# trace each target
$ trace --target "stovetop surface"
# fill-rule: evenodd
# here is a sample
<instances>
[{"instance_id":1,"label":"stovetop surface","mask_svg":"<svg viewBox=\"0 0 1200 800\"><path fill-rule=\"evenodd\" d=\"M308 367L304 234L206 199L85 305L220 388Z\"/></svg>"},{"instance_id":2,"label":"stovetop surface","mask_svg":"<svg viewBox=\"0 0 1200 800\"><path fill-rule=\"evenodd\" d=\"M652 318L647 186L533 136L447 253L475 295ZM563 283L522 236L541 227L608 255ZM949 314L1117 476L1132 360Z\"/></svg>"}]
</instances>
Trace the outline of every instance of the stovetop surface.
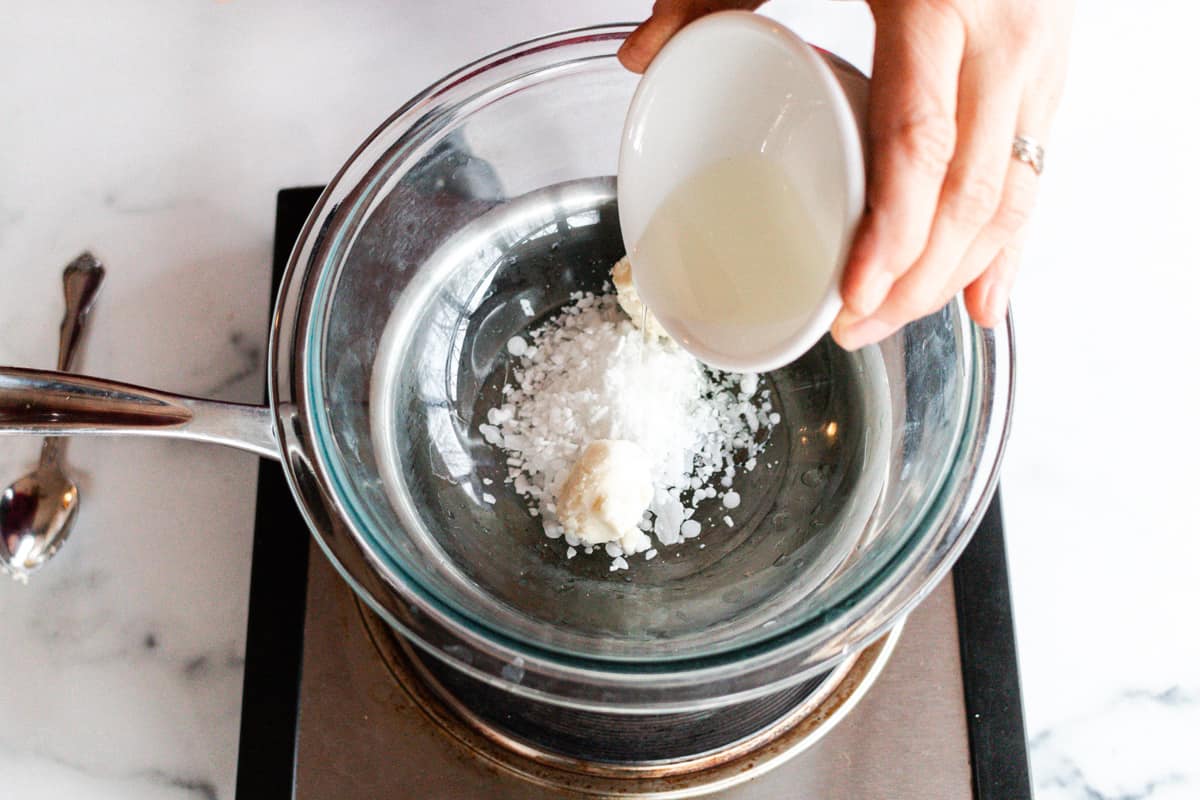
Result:
<instances>
[{"instance_id":1,"label":"stovetop surface","mask_svg":"<svg viewBox=\"0 0 1200 800\"><path fill-rule=\"evenodd\" d=\"M315 548L310 563L295 790L297 800L400 798L454 798L462 800L547 800L565 797L561 790L537 787L478 758L430 721L392 676L367 637L354 594ZM757 779L708 796L722 800L779 800L799 798L888 798L892 800L964 800L972 797L972 780L957 637L953 586L948 579L911 615L882 674L848 716L815 745ZM578 787L585 790L587 781L581 775Z\"/></svg>"},{"instance_id":2,"label":"stovetop surface","mask_svg":"<svg viewBox=\"0 0 1200 800\"><path fill-rule=\"evenodd\" d=\"M253 561L237 789L238 800L356 798L530 798L564 797L561 790L545 790L485 763L431 722L396 681L371 642L352 592L312 543L277 464L264 461L260 474ZM939 799L1015 800L1031 797L999 507L996 500L955 569L909 617L887 665L858 705L817 744L759 778L710 796L730 800L772 800L776 798ZM320 190L296 188L279 193L275 262L276 286L289 251Z\"/></svg>"}]
</instances>

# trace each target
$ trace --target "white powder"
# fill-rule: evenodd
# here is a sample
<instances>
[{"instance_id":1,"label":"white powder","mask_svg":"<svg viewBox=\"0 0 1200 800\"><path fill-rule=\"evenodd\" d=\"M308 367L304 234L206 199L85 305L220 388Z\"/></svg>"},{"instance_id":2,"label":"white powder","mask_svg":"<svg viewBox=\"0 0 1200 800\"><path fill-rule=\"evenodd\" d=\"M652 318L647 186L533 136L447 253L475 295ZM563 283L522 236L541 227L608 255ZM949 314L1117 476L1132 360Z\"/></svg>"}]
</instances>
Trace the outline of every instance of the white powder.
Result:
<instances>
[{"instance_id":1,"label":"white powder","mask_svg":"<svg viewBox=\"0 0 1200 800\"><path fill-rule=\"evenodd\" d=\"M556 515L558 493L576 460L589 443L601 439L624 440L638 445L649 459L655 490L648 512L638 527L654 533L661 545L670 546L699 535L703 525L693 518L696 502L718 496L713 482L728 487L737 471L735 456L754 457L772 424L769 400L755 398L758 376L714 373L672 343L646 339L619 309L614 296L576 293L563 312L526 338L515 336L506 345L516 360L500 407L491 409L478 429L488 443L508 450L508 481L542 518L549 538L564 536ZM612 543L604 549L613 559L613 570L628 568L623 556L633 554ZM567 532L567 544L573 548L582 544ZM724 492L724 504L729 505L736 492Z\"/></svg>"}]
</instances>

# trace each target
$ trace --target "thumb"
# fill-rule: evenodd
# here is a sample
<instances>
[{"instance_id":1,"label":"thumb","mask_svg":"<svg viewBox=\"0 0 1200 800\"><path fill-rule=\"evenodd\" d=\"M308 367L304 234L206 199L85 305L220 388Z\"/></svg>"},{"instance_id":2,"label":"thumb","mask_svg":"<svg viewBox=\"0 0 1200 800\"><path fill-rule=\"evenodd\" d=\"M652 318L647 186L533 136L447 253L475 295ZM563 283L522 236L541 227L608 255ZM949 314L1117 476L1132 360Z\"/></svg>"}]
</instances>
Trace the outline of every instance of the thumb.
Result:
<instances>
[{"instance_id":1,"label":"thumb","mask_svg":"<svg viewBox=\"0 0 1200 800\"><path fill-rule=\"evenodd\" d=\"M618 59L628 69L636 73L644 72L652 60L667 42L681 29L691 22L713 12L725 10L754 10L763 4L766 0L658 0L654 5L650 18L640 25L626 40L618 51Z\"/></svg>"}]
</instances>

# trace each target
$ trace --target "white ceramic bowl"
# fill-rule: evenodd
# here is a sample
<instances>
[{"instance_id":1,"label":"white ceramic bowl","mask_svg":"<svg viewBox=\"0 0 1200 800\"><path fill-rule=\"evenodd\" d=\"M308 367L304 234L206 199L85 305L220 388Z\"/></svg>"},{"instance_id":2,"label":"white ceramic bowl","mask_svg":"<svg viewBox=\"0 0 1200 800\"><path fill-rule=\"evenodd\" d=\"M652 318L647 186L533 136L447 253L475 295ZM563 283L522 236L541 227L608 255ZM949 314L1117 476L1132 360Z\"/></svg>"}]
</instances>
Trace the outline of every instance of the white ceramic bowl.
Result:
<instances>
[{"instance_id":1,"label":"white ceramic bowl","mask_svg":"<svg viewBox=\"0 0 1200 800\"><path fill-rule=\"evenodd\" d=\"M860 73L811 46L784 25L752 12L731 11L712 14L686 27L669 42L650 65L631 102L624 129L618 169L619 218L626 249L632 254L652 215L678 184L720 159L759 153L778 163L810 214L822 248L828 255L820 300L797 315L797 325L751 356L734 356L719 342L684 334L667 319L661 319L667 331L700 360L724 370L764 372L794 361L825 335L841 307L839 288L847 251L863 211L865 190L864 161L860 124L865 110L866 80ZM663 303L638 277L639 265L634 255L634 283L651 312Z\"/></svg>"}]
</instances>

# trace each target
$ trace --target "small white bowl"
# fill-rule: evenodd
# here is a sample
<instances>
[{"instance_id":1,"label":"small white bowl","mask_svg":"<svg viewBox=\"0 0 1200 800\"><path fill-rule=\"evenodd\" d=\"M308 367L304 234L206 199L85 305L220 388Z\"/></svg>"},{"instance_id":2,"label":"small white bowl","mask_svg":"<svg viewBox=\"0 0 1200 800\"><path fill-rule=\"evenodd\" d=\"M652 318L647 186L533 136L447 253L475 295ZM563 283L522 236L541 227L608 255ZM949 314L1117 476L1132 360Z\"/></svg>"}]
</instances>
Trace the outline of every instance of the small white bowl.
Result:
<instances>
[{"instance_id":1,"label":"small white bowl","mask_svg":"<svg viewBox=\"0 0 1200 800\"><path fill-rule=\"evenodd\" d=\"M799 324L778 341L750 356L731 356L719 342L699 341L694 335L686 337L667 320L661 320L668 332L701 361L722 369L759 373L783 366L802 355L827 332L842 305L839 289L846 256L864 207L865 175L861 128L866 102L866 78L841 60L812 47L785 26L756 13L731 11L711 14L681 30L658 54L641 80L627 113L618 166L619 217L626 250L632 254L652 215L676 186L703 168L725 158L760 153L777 162L811 214L824 251L830 254L824 291L815 306L798 315ZM660 298L642 294L643 300L652 312ZM642 291L634 259L634 284Z\"/></svg>"}]
</instances>

